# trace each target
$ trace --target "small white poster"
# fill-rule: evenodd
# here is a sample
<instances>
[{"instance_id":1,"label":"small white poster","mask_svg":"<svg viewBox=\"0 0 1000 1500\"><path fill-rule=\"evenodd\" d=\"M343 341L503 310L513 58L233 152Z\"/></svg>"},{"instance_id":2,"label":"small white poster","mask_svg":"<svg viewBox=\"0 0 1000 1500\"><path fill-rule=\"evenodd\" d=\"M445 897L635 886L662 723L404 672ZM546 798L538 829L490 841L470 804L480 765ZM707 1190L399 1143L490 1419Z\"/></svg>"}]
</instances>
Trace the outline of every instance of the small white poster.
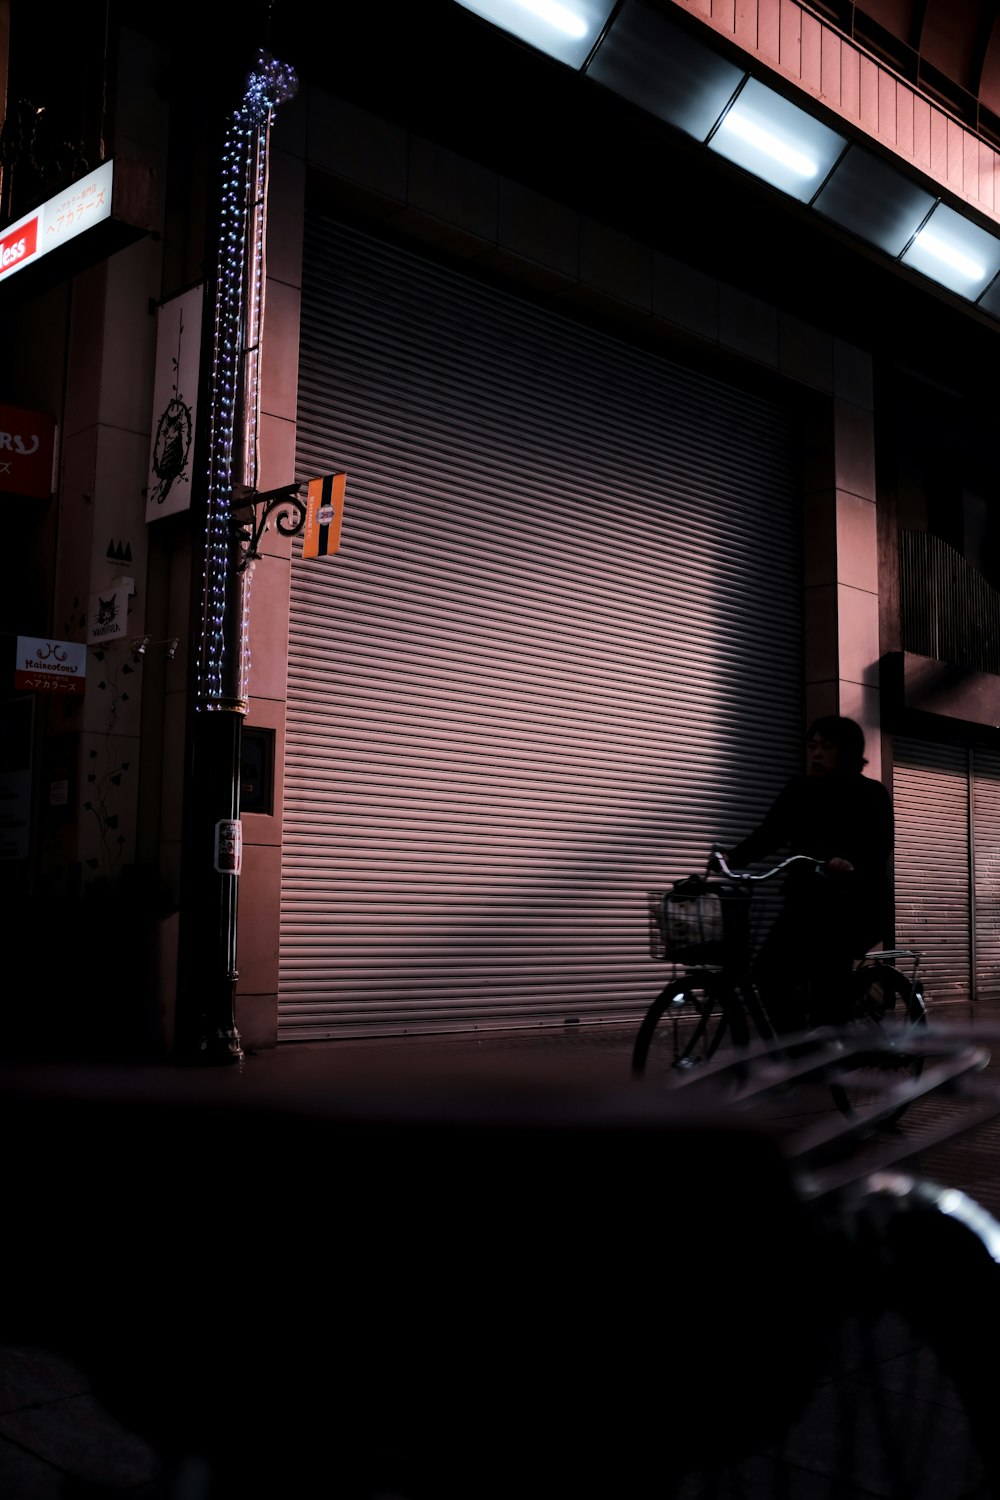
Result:
<instances>
[{"instance_id":1,"label":"small white poster","mask_svg":"<svg viewBox=\"0 0 1000 1500\"><path fill-rule=\"evenodd\" d=\"M127 635L129 591L126 583L90 595L88 617L87 644L103 644Z\"/></svg>"},{"instance_id":2,"label":"small white poster","mask_svg":"<svg viewBox=\"0 0 1000 1500\"><path fill-rule=\"evenodd\" d=\"M199 285L159 306L157 313L157 334L146 514L146 522L190 508L200 359L203 288Z\"/></svg>"}]
</instances>

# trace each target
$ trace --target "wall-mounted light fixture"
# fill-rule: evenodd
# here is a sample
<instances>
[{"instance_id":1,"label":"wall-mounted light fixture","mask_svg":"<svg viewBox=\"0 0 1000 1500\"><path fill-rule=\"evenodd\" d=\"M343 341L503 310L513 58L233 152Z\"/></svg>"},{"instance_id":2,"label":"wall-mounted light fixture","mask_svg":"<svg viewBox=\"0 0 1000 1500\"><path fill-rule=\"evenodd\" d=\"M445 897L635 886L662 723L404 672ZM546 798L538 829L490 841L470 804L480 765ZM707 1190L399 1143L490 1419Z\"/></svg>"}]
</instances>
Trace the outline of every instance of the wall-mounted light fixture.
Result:
<instances>
[{"instance_id":1,"label":"wall-mounted light fixture","mask_svg":"<svg viewBox=\"0 0 1000 1500\"><path fill-rule=\"evenodd\" d=\"M165 654L168 659L174 659L179 646L179 637L167 638L160 640L153 640L148 634L130 641L131 647L136 656L145 656L149 647L154 646L164 646Z\"/></svg>"}]
</instances>

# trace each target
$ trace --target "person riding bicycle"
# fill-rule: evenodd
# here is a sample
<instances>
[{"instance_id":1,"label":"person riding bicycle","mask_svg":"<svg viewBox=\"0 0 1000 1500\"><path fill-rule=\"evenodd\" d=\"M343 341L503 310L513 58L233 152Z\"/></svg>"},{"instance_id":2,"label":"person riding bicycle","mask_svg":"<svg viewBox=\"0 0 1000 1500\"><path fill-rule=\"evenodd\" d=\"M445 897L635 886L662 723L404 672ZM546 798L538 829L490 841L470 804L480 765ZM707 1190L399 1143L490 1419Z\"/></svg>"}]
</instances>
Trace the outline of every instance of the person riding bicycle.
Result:
<instances>
[{"instance_id":1,"label":"person riding bicycle","mask_svg":"<svg viewBox=\"0 0 1000 1500\"><path fill-rule=\"evenodd\" d=\"M894 843L894 812L889 792L881 782L863 774L865 742L863 729L854 719L831 715L817 718L807 730L807 771L788 780L756 829L724 853L730 869L741 869L780 850L813 856L823 864L819 871L802 864L794 865L785 880L781 909L753 964L753 978L775 1031L786 1032L848 1020L850 975L855 961L882 940L888 911L889 865Z\"/></svg>"}]
</instances>

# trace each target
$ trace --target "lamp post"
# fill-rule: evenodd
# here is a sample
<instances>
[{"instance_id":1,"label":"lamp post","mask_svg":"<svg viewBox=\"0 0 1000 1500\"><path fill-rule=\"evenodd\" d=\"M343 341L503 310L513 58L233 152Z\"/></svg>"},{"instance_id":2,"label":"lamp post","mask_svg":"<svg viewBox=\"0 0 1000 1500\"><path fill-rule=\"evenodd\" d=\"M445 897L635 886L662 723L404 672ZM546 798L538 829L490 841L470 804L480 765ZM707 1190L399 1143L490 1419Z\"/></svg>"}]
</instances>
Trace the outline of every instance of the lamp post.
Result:
<instances>
[{"instance_id":1,"label":"lamp post","mask_svg":"<svg viewBox=\"0 0 1000 1500\"><path fill-rule=\"evenodd\" d=\"M298 90L294 72L262 51L248 79L241 105L228 124L222 149L222 180L213 270L203 338L201 388L208 396L204 497L195 531L192 675L190 680L174 1054L179 1062L238 1064L245 1057L235 1017L238 886L241 868L240 775L242 727L248 708L250 590L259 540L272 514L281 533L294 536L304 523L305 511L294 484L261 494L256 490L261 340L264 306L268 147L273 110Z\"/></svg>"}]
</instances>

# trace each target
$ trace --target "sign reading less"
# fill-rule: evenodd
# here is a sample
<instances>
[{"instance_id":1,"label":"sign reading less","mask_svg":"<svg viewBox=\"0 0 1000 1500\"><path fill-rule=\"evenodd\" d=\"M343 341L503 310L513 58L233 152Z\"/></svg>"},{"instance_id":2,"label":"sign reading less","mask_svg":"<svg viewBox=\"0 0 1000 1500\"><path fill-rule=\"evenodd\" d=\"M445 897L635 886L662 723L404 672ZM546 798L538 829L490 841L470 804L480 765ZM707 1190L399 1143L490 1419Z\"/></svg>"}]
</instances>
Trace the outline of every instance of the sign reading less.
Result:
<instances>
[{"instance_id":1,"label":"sign reading less","mask_svg":"<svg viewBox=\"0 0 1000 1500\"><path fill-rule=\"evenodd\" d=\"M340 472L310 480L308 484L304 536L302 554L303 559L333 555L339 549L346 479L346 472Z\"/></svg>"}]
</instances>

